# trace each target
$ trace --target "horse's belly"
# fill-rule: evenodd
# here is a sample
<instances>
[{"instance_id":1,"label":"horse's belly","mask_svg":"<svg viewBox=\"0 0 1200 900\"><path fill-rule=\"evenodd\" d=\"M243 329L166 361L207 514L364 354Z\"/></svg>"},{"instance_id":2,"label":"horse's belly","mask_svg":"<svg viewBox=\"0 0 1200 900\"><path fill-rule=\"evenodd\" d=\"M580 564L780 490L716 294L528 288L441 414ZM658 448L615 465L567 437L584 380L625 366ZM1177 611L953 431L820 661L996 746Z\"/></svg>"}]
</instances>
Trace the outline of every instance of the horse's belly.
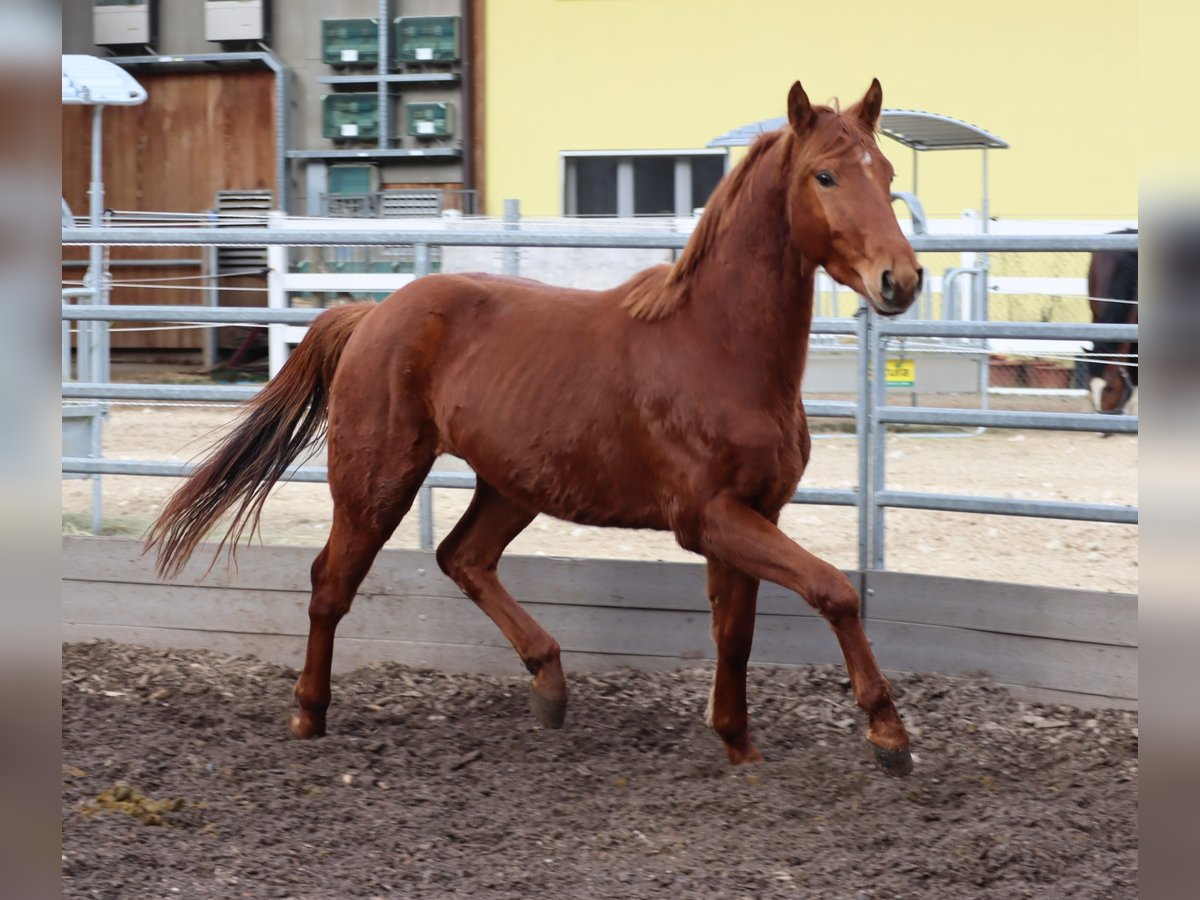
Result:
<instances>
[{"instance_id":1,"label":"horse's belly","mask_svg":"<svg viewBox=\"0 0 1200 900\"><path fill-rule=\"evenodd\" d=\"M512 501L527 509L581 525L667 530L668 525L660 507L656 486L647 478L640 478L624 469L595 459L555 459L532 455L503 467L481 459L474 467L481 477Z\"/></svg>"}]
</instances>

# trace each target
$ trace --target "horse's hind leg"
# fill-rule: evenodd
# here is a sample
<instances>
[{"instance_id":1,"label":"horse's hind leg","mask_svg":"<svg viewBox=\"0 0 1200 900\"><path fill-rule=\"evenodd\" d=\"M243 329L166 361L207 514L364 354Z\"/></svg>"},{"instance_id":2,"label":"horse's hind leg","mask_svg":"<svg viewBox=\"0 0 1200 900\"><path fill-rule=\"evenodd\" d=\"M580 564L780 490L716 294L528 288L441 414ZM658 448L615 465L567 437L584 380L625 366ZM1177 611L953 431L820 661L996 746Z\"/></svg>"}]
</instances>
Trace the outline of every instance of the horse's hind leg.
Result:
<instances>
[{"instance_id":1,"label":"horse's hind leg","mask_svg":"<svg viewBox=\"0 0 1200 900\"><path fill-rule=\"evenodd\" d=\"M303 738L319 737L325 733L326 715L331 695L330 680L335 631L340 620L349 611L355 595L379 551L408 511L433 461L433 454L407 460L405 473L398 481L394 472L353 481L343 485L331 480L334 497L333 525L326 545L314 562L311 571L312 593L309 611L310 625L304 667L295 687L298 710L289 720L289 728L295 736Z\"/></svg>"},{"instance_id":2,"label":"horse's hind leg","mask_svg":"<svg viewBox=\"0 0 1200 900\"><path fill-rule=\"evenodd\" d=\"M708 562L708 593L712 609L712 632L717 650L716 667L706 717L708 723L721 737L731 764L737 764L762 761L761 756L749 737L746 689L746 670L751 651L759 580L711 557Z\"/></svg>"},{"instance_id":3,"label":"horse's hind leg","mask_svg":"<svg viewBox=\"0 0 1200 900\"><path fill-rule=\"evenodd\" d=\"M497 564L505 548L533 519L534 515L513 505L480 479L468 510L436 551L439 566L498 626L534 677L531 689L531 709L543 726L561 728L565 717L567 694L558 644L511 596L498 579Z\"/></svg>"}]
</instances>

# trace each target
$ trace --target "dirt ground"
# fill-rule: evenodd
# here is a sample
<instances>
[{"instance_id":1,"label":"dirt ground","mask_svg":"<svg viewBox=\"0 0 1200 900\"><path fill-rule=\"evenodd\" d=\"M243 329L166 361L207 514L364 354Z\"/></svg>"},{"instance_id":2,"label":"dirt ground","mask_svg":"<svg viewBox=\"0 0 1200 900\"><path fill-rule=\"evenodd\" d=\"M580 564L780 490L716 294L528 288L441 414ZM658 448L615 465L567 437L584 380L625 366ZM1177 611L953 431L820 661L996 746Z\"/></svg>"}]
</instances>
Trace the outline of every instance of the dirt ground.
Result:
<instances>
[{"instance_id":1,"label":"dirt ground","mask_svg":"<svg viewBox=\"0 0 1200 900\"><path fill-rule=\"evenodd\" d=\"M329 738L306 743L287 738L284 721L296 672L250 659L89 643L63 646L62 735L63 897L148 897L491 897L1112 898L1137 896L1138 727L1135 713L1025 704L982 680L910 675L895 684L899 707L913 734L915 772L907 779L889 779L867 761L848 682L838 668L752 669L750 706L765 764L733 769L701 717L711 682L708 670L568 676L573 702L565 730L545 732L528 713L526 679L437 674L393 665L369 667L336 679Z\"/></svg>"},{"instance_id":2,"label":"dirt ground","mask_svg":"<svg viewBox=\"0 0 1200 900\"><path fill-rule=\"evenodd\" d=\"M1136 592L1138 581L1137 527L1128 526L891 509L887 515L887 565L895 570L1067 587ZM941 491L993 496L1125 504L1137 504L1138 437L991 429L983 434L927 437L899 433L888 438L888 488ZM201 455L233 418L234 408L115 405L105 427L104 454L112 458L189 459ZM511 546L509 553L577 557L678 560L693 559L666 534L581 527L540 516ZM262 539L267 543L322 546L328 534L332 507L326 485L285 484L276 488L262 518ZM780 521L784 530L813 552L844 568L857 565L857 523L854 509L790 505ZM106 476L103 480L106 532L136 536L143 533L176 483L176 479ZM853 436L835 432L818 436L804 487L853 487L857 481L856 445ZM85 481L63 481L64 531L80 531L89 527L91 486ZM447 534L469 501L469 490L434 490L435 541ZM418 547L418 519L415 509L400 527L389 546ZM1040 400L1040 407L1083 412L1086 400ZM464 468L458 460L445 458L437 465L446 469ZM1009 406L1031 406L1027 397L1007 401ZM1003 407L1007 398L994 398L992 406Z\"/></svg>"}]
</instances>

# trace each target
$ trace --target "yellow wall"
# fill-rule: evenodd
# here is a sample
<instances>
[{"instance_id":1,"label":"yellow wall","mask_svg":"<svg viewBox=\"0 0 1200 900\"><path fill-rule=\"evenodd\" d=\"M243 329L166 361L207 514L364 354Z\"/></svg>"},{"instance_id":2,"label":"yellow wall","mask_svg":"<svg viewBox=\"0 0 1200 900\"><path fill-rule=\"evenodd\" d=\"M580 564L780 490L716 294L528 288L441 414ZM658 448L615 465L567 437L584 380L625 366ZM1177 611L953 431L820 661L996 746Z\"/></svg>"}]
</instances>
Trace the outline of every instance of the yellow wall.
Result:
<instances>
[{"instance_id":1,"label":"yellow wall","mask_svg":"<svg viewBox=\"0 0 1200 900\"><path fill-rule=\"evenodd\" d=\"M485 18L487 207L490 214L500 214L504 197L520 198L525 215L561 214L559 151L590 150L696 149L730 128L783 113L788 87L799 77L814 103L839 96L844 106L859 98L874 75L882 80L886 107L931 110L975 123L1008 141L1011 149L991 152L991 213L1008 218L1135 218L1137 213L1137 13L1135 0L913 0L901 3L854 0L487 0ZM930 216L952 216L980 204L980 153L960 151L922 154L919 192ZM897 167L897 187L909 188L911 151L884 138L881 145Z\"/></svg>"}]
</instances>

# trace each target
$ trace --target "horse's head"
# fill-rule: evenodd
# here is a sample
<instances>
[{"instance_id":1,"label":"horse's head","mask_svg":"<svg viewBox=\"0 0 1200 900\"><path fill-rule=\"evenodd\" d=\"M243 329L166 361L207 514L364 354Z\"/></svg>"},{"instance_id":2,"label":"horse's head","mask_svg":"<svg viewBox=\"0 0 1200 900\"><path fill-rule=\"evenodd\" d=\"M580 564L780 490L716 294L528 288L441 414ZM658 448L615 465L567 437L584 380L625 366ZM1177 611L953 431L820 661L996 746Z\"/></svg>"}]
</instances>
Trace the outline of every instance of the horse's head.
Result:
<instances>
[{"instance_id":1,"label":"horse's head","mask_svg":"<svg viewBox=\"0 0 1200 900\"><path fill-rule=\"evenodd\" d=\"M1108 365L1101 363L1095 363L1090 366L1089 393L1095 411L1106 414L1137 414L1137 394L1138 386L1134 377L1138 373L1123 365Z\"/></svg>"},{"instance_id":2,"label":"horse's head","mask_svg":"<svg viewBox=\"0 0 1200 900\"><path fill-rule=\"evenodd\" d=\"M836 280L868 298L874 309L886 315L897 315L912 305L922 286L923 270L899 227L891 202L892 165L879 149L874 136L882 106L882 89L876 78L862 99L843 113L824 106L812 106L799 81L792 86L788 100L788 115L792 140L788 212L794 239L802 255L823 267Z\"/></svg>"}]
</instances>

